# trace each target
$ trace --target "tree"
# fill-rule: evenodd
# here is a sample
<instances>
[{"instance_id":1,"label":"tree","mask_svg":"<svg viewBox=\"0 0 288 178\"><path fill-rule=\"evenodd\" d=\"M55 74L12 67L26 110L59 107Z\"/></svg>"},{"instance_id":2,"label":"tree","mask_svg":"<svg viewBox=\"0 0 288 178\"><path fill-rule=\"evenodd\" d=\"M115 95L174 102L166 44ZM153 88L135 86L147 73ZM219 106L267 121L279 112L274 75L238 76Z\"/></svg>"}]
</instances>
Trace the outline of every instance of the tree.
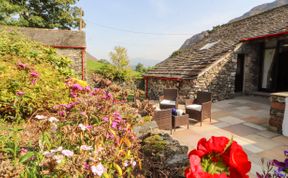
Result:
<instances>
[{"instance_id":1,"label":"tree","mask_svg":"<svg viewBox=\"0 0 288 178\"><path fill-rule=\"evenodd\" d=\"M136 71L141 73L145 73L146 71L146 69L142 63L138 63L135 68Z\"/></svg>"},{"instance_id":2,"label":"tree","mask_svg":"<svg viewBox=\"0 0 288 178\"><path fill-rule=\"evenodd\" d=\"M81 13L81 9L74 4L80 0L0 0L0 24L21 26L30 27L48 28L71 29L79 27L80 23Z\"/></svg>"},{"instance_id":3,"label":"tree","mask_svg":"<svg viewBox=\"0 0 288 178\"><path fill-rule=\"evenodd\" d=\"M110 52L110 56L112 63L116 68L118 71L125 70L129 68L129 62L127 52L127 50L123 47L118 46L114 48L114 51Z\"/></svg>"}]
</instances>

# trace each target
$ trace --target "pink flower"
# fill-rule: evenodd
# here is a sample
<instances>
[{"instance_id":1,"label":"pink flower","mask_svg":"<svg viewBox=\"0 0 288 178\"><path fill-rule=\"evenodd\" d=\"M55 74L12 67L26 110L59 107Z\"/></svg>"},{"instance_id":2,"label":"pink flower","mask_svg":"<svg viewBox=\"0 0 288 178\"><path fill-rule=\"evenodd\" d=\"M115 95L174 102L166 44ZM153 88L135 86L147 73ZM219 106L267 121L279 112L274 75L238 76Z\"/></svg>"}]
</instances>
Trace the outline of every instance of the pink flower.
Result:
<instances>
[{"instance_id":1,"label":"pink flower","mask_svg":"<svg viewBox=\"0 0 288 178\"><path fill-rule=\"evenodd\" d=\"M22 91L17 91L16 94L18 96L23 96L25 93Z\"/></svg>"},{"instance_id":2,"label":"pink flower","mask_svg":"<svg viewBox=\"0 0 288 178\"><path fill-rule=\"evenodd\" d=\"M26 64L19 62L17 65L18 68L22 70L26 69L27 68L27 64Z\"/></svg>"},{"instance_id":3,"label":"pink flower","mask_svg":"<svg viewBox=\"0 0 288 178\"><path fill-rule=\"evenodd\" d=\"M58 119L54 117L50 117L49 119L48 117L48 121L52 123L60 121Z\"/></svg>"},{"instance_id":4,"label":"pink flower","mask_svg":"<svg viewBox=\"0 0 288 178\"><path fill-rule=\"evenodd\" d=\"M92 146L82 145L80 147L81 150L88 151L93 150L93 147Z\"/></svg>"},{"instance_id":5,"label":"pink flower","mask_svg":"<svg viewBox=\"0 0 288 178\"><path fill-rule=\"evenodd\" d=\"M85 170L89 170L90 168L90 166L86 161L83 165L83 166Z\"/></svg>"},{"instance_id":6,"label":"pink flower","mask_svg":"<svg viewBox=\"0 0 288 178\"><path fill-rule=\"evenodd\" d=\"M117 128L118 123L114 121L113 120L111 127L115 129Z\"/></svg>"},{"instance_id":7,"label":"pink flower","mask_svg":"<svg viewBox=\"0 0 288 178\"><path fill-rule=\"evenodd\" d=\"M36 71L32 71L30 74L30 76L34 78L38 78L39 76L39 75Z\"/></svg>"},{"instance_id":8,"label":"pink flower","mask_svg":"<svg viewBox=\"0 0 288 178\"><path fill-rule=\"evenodd\" d=\"M107 117L105 117L101 119L104 120L102 121L109 122L109 118Z\"/></svg>"},{"instance_id":9,"label":"pink flower","mask_svg":"<svg viewBox=\"0 0 288 178\"><path fill-rule=\"evenodd\" d=\"M21 148L20 151L20 155L24 155L29 151L25 148Z\"/></svg>"},{"instance_id":10,"label":"pink flower","mask_svg":"<svg viewBox=\"0 0 288 178\"><path fill-rule=\"evenodd\" d=\"M57 162L55 163L59 163L57 164L61 163L64 158L62 155L57 155L53 156L53 159Z\"/></svg>"},{"instance_id":11,"label":"pink flower","mask_svg":"<svg viewBox=\"0 0 288 178\"><path fill-rule=\"evenodd\" d=\"M105 170L104 166L100 163L96 166L91 166L91 170L94 175L102 176L102 175L105 171Z\"/></svg>"},{"instance_id":12,"label":"pink flower","mask_svg":"<svg viewBox=\"0 0 288 178\"><path fill-rule=\"evenodd\" d=\"M131 163L134 168L136 165L136 161L132 161L132 163Z\"/></svg>"},{"instance_id":13,"label":"pink flower","mask_svg":"<svg viewBox=\"0 0 288 178\"><path fill-rule=\"evenodd\" d=\"M94 127L90 125L86 126L81 123L81 124L78 125L78 128L80 128L80 130L85 131L85 130L89 130L93 128Z\"/></svg>"},{"instance_id":14,"label":"pink flower","mask_svg":"<svg viewBox=\"0 0 288 178\"><path fill-rule=\"evenodd\" d=\"M81 85L77 84L73 84L71 87L72 90L77 90L82 91L83 89Z\"/></svg>"},{"instance_id":15,"label":"pink flower","mask_svg":"<svg viewBox=\"0 0 288 178\"><path fill-rule=\"evenodd\" d=\"M74 152L69 150L62 150L62 152L61 152L64 156L68 157L72 157L74 154Z\"/></svg>"},{"instance_id":16,"label":"pink flower","mask_svg":"<svg viewBox=\"0 0 288 178\"><path fill-rule=\"evenodd\" d=\"M43 152L43 154L44 156L49 158L50 157L54 156L54 153L52 152L47 151Z\"/></svg>"}]
</instances>

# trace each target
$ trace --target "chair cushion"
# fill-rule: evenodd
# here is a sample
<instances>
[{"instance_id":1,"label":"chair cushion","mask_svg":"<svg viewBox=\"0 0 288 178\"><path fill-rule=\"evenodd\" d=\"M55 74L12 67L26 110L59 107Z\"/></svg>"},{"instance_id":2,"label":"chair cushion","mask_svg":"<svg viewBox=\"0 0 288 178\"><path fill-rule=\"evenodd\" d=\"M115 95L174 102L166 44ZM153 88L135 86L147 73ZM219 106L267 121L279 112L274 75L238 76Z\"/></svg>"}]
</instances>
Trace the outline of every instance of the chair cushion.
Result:
<instances>
[{"instance_id":1,"label":"chair cushion","mask_svg":"<svg viewBox=\"0 0 288 178\"><path fill-rule=\"evenodd\" d=\"M177 103L175 101L169 100L168 100L165 99L161 101L160 104L167 105L174 105Z\"/></svg>"},{"instance_id":2,"label":"chair cushion","mask_svg":"<svg viewBox=\"0 0 288 178\"><path fill-rule=\"evenodd\" d=\"M177 112L177 116L182 116L184 112L183 110L179 109L177 109L176 112Z\"/></svg>"},{"instance_id":3,"label":"chair cushion","mask_svg":"<svg viewBox=\"0 0 288 178\"><path fill-rule=\"evenodd\" d=\"M186 106L187 109L193 109L191 110L201 111L202 109L202 105L194 104Z\"/></svg>"}]
</instances>

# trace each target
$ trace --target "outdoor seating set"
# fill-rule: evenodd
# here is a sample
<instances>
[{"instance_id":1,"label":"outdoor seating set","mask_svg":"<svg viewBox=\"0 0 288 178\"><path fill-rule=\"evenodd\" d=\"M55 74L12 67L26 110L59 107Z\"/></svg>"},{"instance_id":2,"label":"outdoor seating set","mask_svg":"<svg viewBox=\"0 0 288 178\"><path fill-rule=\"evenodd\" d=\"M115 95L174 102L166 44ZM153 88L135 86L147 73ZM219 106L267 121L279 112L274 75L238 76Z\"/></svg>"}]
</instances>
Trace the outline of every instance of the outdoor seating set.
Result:
<instances>
[{"instance_id":1,"label":"outdoor seating set","mask_svg":"<svg viewBox=\"0 0 288 178\"><path fill-rule=\"evenodd\" d=\"M204 119L210 118L211 123L211 109L212 101L211 103L212 98L211 93L207 92L198 92L196 99L185 99L185 111L178 108L178 89L164 89L163 92L164 95L159 97L159 102L160 110L155 110L153 118L155 120L159 128L159 129L170 130L172 135L172 128L175 131L176 128L183 125L187 125L187 129L189 129L189 118L194 119L200 122L201 127Z\"/></svg>"}]
</instances>

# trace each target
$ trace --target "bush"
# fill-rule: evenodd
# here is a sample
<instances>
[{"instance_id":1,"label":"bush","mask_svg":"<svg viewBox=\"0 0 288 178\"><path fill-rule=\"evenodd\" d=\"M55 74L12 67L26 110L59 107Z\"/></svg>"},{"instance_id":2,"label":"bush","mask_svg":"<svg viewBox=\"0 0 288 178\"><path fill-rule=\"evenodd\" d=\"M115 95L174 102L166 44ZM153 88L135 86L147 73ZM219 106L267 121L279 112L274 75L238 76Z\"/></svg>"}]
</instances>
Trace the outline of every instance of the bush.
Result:
<instances>
[{"instance_id":1,"label":"bush","mask_svg":"<svg viewBox=\"0 0 288 178\"><path fill-rule=\"evenodd\" d=\"M105 90L96 88L92 89L84 83L74 80L69 80L66 82L70 89L71 102L54 106L53 112L35 116L28 125L34 124L34 126L23 127L17 131L6 131L15 134L4 134L0 132L0 154L6 164L1 167L0 163L0 176L6 176L11 175L7 170L11 166L13 170L17 170L17 176L28 177L128 177L132 177L137 174L136 169L141 167L141 163L139 157L139 145L137 138L132 129L135 124L141 123L137 116L136 110L125 103L114 98L113 95ZM26 142L19 143L19 136L28 135L31 139L26 138ZM38 142L35 138L39 138Z\"/></svg>"},{"instance_id":2,"label":"bush","mask_svg":"<svg viewBox=\"0 0 288 178\"><path fill-rule=\"evenodd\" d=\"M64 82L67 77L72 75L72 71L69 66L70 64L70 60L61 56L57 55L55 50L51 48L45 47L35 42L26 39L16 32L8 32L2 31L0 34L0 87L0 116L5 119L14 120L18 120L29 116L35 112L41 112L46 110L57 104L64 103L69 101L69 91Z\"/></svg>"}]
</instances>

